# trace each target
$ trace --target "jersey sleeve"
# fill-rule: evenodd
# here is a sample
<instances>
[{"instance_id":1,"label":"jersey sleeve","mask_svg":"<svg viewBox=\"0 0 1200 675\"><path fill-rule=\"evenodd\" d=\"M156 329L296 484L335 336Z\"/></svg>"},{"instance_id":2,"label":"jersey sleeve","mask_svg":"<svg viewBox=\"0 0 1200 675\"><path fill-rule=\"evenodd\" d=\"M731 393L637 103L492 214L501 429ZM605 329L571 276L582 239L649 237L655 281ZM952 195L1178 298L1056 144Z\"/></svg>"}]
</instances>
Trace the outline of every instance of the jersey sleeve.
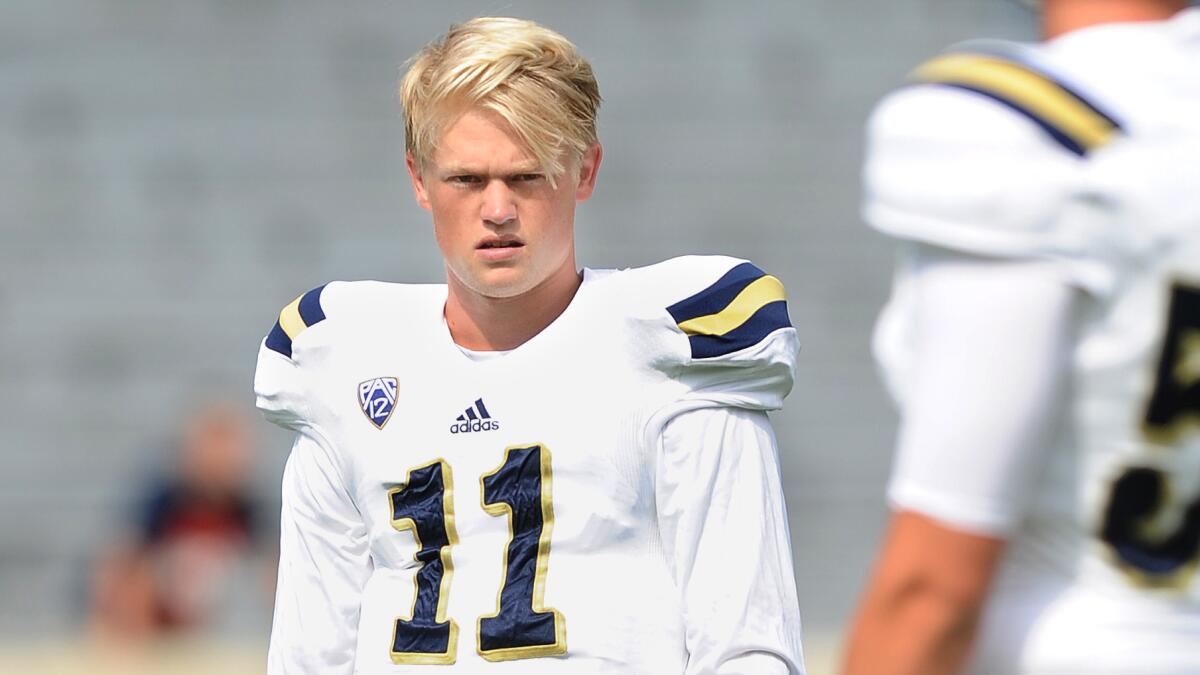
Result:
<instances>
[{"instance_id":1,"label":"jersey sleeve","mask_svg":"<svg viewBox=\"0 0 1200 675\"><path fill-rule=\"evenodd\" d=\"M332 445L316 427L307 426L298 434L284 471L282 495L280 554L267 672L271 675L318 673L350 675L354 667L362 594L372 569L365 523L353 500Z\"/></svg>"},{"instance_id":2,"label":"jersey sleeve","mask_svg":"<svg viewBox=\"0 0 1200 675\"><path fill-rule=\"evenodd\" d=\"M295 347L296 340L309 328L325 320L326 316L321 303L321 297L325 287L321 286L298 297L282 309L277 320L260 346L254 382L257 407L269 421L286 428L297 429L311 418L304 365L306 355Z\"/></svg>"},{"instance_id":3,"label":"jersey sleeve","mask_svg":"<svg viewBox=\"0 0 1200 675\"><path fill-rule=\"evenodd\" d=\"M901 422L888 494L893 509L918 512L956 528L982 535L1004 537L1018 525L1037 480L1067 383L1072 347L1074 298L1078 295L1051 262L995 260L930 250L909 271L911 289L903 311L909 318L913 352L901 402Z\"/></svg>"},{"instance_id":4,"label":"jersey sleeve","mask_svg":"<svg viewBox=\"0 0 1200 675\"><path fill-rule=\"evenodd\" d=\"M280 555L267 672L271 675L318 672L350 674L353 670L362 592L372 569L365 523L352 497L346 460L324 429L326 421L314 381L326 349L318 325L326 320L326 286L307 291L285 307L261 345L255 377L256 404L268 420L297 433L283 474L280 525Z\"/></svg>"},{"instance_id":5,"label":"jersey sleeve","mask_svg":"<svg viewBox=\"0 0 1200 675\"><path fill-rule=\"evenodd\" d=\"M774 435L764 412L725 408L705 408L678 415L665 426L659 440L655 479L659 526L667 559L679 592L684 613L688 659L684 674L720 674L795 675L804 672L801 644L801 629L787 521Z\"/></svg>"},{"instance_id":6,"label":"jersey sleeve","mask_svg":"<svg viewBox=\"0 0 1200 675\"><path fill-rule=\"evenodd\" d=\"M672 413L703 407L724 406L754 410L778 410L792 387L799 342L788 315L784 284L748 261L720 256L691 256L660 263L651 282L655 304L646 331L663 337L668 344L668 355L658 366L681 385L681 393Z\"/></svg>"},{"instance_id":7,"label":"jersey sleeve","mask_svg":"<svg viewBox=\"0 0 1200 675\"><path fill-rule=\"evenodd\" d=\"M957 51L941 56L916 69L910 85L886 97L875 110L868 125L864 183L864 217L873 227L891 236L982 256L1052 259L1069 271L1075 285L1103 294L1116 282L1115 258L1121 253L1112 228L1106 226L1107 195L1098 192L1092 180L1091 160L1123 136L1122 127L1109 115L1062 82L1017 57Z\"/></svg>"}]
</instances>

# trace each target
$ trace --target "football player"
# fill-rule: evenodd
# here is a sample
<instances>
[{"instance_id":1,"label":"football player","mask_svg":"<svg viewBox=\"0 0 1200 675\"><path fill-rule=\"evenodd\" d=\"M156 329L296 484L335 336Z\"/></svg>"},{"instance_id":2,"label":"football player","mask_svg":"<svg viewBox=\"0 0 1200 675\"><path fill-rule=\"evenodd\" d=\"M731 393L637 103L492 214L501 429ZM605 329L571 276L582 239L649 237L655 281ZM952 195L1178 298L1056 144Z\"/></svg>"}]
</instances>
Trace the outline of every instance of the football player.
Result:
<instances>
[{"instance_id":1,"label":"football player","mask_svg":"<svg viewBox=\"0 0 1200 675\"><path fill-rule=\"evenodd\" d=\"M1045 43L976 42L959 45L917 68L909 85L884 99L869 122L865 216L872 226L900 241L901 259L891 298L876 327L875 352L902 413L889 495L894 514L850 636L844 672L855 675L974 673L1114 673L1146 675L1200 673L1200 404L1200 11L1179 0L1045 0Z\"/></svg>"},{"instance_id":2,"label":"football player","mask_svg":"<svg viewBox=\"0 0 1200 675\"><path fill-rule=\"evenodd\" d=\"M636 270L577 270L573 248L573 211L592 194L603 154L594 129L600 95L590 66L563 36L528 21L483 17L457 26L416 55L401 83L409 170L417 202L429 212L447 272L446 285L335 281L304 294L285 308L261 347L255 384L258 405L271 420L298 432L284 474L280 568L268 668L271 675L375 673L802 673L800 626L776 446L765 411L779 408L791 386L798 345L780 282L748 262L722 257L684 257Z\"/></svg>"}]
</instances>

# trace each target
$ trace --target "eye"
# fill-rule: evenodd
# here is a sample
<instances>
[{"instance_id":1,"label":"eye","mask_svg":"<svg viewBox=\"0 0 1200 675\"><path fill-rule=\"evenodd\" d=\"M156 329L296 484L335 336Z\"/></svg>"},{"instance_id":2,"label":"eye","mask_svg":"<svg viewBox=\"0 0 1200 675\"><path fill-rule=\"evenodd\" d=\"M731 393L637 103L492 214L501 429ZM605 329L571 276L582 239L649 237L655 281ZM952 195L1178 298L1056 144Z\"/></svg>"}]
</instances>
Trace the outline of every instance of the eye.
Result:
<instances>
[{"instance_id":1,"label":"eye","mask_svg":"<svg viewBox=\"0 0 1200 675\"><path fill-rule=\"evenodd\" d=\"M467 174L462 174L460 175L451 175L446 179L450 184L469 186L481 183L481 179L479 176Z\"/></svg>"},{"instance_id":2,"label":"eye","mask_svg":"<svg viewBox=\"0 0 1200 675\"><path fill-rule=\"evenodd\" d=\"M531 182L540 180L543 178L543 174L537 173L521 173L519 174L515 174L512 178L512 182Z\"/></svg>"}]
</instances>

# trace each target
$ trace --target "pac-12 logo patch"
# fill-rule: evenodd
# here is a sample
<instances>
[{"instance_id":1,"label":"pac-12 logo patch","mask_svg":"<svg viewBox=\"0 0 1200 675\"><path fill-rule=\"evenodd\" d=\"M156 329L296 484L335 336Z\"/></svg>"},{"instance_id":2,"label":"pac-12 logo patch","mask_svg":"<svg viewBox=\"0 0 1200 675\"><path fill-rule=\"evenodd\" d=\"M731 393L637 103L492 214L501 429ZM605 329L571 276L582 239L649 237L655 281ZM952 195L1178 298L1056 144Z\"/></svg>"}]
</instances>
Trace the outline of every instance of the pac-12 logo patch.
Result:
<instances>
[{"instance_id":1,"label":"pac-12 logo patch","mask_svg":"<svg viewBox=\"0 0 1200 675\"><path fill-rule=\"evenodd\" d=\"M391 377L382 377L362 382L358 386L360 406L365 415L377 428L382 429L390 418L395 406L398 388L397 378Z\"/></svg>"}]
</instances>

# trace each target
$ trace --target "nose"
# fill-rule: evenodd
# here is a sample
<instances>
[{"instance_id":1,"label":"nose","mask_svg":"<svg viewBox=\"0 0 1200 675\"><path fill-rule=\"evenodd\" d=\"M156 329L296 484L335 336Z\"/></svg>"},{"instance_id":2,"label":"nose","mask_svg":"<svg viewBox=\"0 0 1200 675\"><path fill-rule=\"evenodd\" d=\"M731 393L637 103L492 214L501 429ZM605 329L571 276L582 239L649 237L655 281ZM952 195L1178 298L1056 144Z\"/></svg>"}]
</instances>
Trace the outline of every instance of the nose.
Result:
<instances>
[{"instance_id":1,"label":"nose","mask_svg":"<svg viewBox=\"0 0 1200 675\"><path fill-rule=\"evenodd\" d=\"M490 180L483 192L483 201L481 207L481 216L485 222L496 225L502 225L516 220L517 214L515 194L504 180Z\"/></svg>"}]
</instances>

